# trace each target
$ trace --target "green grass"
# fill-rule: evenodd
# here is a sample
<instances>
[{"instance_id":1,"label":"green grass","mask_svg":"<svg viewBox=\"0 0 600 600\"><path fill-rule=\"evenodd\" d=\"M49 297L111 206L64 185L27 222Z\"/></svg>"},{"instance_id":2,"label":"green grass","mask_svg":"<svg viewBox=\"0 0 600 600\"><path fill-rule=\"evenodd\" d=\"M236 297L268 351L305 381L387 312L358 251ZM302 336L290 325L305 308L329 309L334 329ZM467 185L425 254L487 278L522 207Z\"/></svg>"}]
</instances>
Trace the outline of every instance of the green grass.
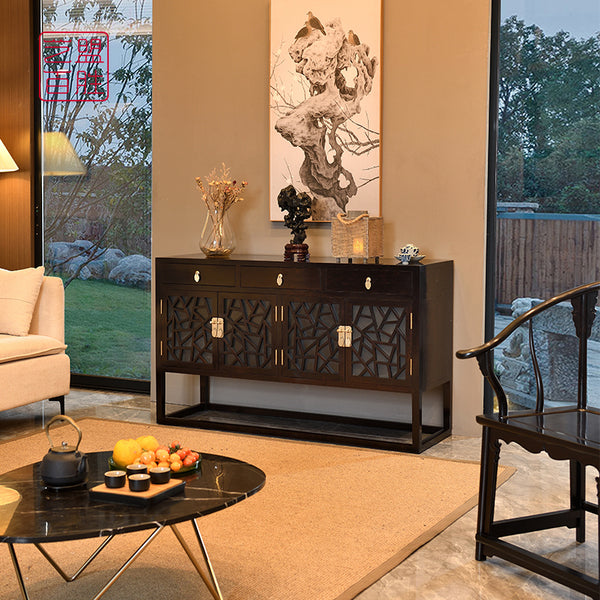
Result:
<instances>
[{"instance_id":1,"label":"green grass","mask_svg":"<svg viewBox=\"0 0 600 600\"><path fill-rule=\"evenodd\" d=\"M90 281L74 280L65 290L66 305L65 312L65 335L73 373L113 377L150 380L151 320L151 295L149 291L119 286L103 281Z\"/></svg>"}]
</instances>

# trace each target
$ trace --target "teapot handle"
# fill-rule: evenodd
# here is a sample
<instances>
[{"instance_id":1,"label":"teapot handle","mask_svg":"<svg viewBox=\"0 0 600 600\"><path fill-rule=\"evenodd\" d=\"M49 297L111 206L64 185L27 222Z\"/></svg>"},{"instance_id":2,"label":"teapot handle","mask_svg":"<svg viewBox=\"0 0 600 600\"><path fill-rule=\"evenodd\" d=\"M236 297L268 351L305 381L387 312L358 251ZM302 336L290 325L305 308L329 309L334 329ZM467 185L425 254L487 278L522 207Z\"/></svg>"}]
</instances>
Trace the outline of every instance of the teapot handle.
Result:
<instances>
[{"instance_id":1,"label":"teapot handle","mask_svg":"<svg viewBox=\"0 0 600 600\"><path fill-rule=\"evenodd\" d=\"M45 428L45 432L49 442L51 448L53 447L53 443L50 436L49 431L51 425L56 422L65 422L69 423L77 430L78 434L78 441L75 450L77 450L81 441L82 437L82 433L80 429L72 418L66 415L56 415L48 422Z\"/></svg>"}]
</instances>

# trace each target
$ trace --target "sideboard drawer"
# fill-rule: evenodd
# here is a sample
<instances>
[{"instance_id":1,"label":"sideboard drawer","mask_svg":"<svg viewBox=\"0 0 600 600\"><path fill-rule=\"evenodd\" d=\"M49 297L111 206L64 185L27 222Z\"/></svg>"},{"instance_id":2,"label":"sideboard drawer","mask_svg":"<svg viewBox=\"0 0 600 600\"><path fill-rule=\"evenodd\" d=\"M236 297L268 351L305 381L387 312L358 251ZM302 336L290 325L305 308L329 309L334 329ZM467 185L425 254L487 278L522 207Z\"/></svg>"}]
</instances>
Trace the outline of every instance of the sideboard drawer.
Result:
<instances>
[{"instance_id":1,"label":"sideboard drawer","mask_svg":"<svg viewBox=\"0 0 600 600\"><path fill-rule=\"evenodd\" d=\"M186 263L170 263L167 265L161 265L159 276L161 281L172 284L215 286L236 286L236 270L235 265L218 265Z\"/></svg>"},{"instance_id":2,"label":"sideboard drawer","mask_svg":"<svg viewBox=\"0 0 600 600\"><path fill-rule=\"evenodd\" d=\"M241 287L252 288L285 289L305 289L310 290L321 289L320 273L320 269L316 268L312 268L308 265L302 265L297 268L281 267L262 267L246 266L241 269Z\"/></svg>"},{"instance_id":3,"label":"sideboard drawer","mask_svg":"<svg viewBox=\"0 0 600 600\"><path fill-rule=\"evenodd\" d=\"M371 292L377 294L413 295L414 291L414 278L410 269L405 269L400 266L383 267L376 265L355 265L351 270L344 268L328 268L325 287L328 292L361 293Z\"/></svg>"}]
</instances>

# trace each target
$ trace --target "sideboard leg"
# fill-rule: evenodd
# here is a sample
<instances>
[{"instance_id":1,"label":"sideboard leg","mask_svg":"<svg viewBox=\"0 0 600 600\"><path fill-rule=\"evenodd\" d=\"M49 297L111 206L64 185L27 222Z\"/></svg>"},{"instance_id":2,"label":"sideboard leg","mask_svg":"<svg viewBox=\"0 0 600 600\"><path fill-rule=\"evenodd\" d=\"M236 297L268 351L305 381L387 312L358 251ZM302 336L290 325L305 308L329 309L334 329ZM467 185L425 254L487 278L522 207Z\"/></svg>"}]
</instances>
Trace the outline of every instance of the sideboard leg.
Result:
<instances>
[{"instance_id":1,"label":"sideboard leg","mask_svg":"<svg viewBox=\"0 0 600 600\"><path fill-rule=\"evenodd\" d=\"M450 433L452 429L452 405L453 397L452 382L450 381L443 384L443 424L444 430Z\"/></svg>"},{"instance_id":2,"label":"sideboard leg","mask_svg":"<svg viewBox=\"0 0 600 600\"><path fill-rule=\"evenodd\" d=\"M420 390L412 393L412 450L420 454L421 450L423 436L422 427L422 394Z\"/></svg>"},{"instance_id":3,"label":"sideboard leg","mask_svg":"<svg viewBox=\"0 0 600 600\"><path fill-rule=\"evenodd\" d=\"M164 423L166 414L166 374L164 370L156 369L156 409L157 423Z\"/></svg>"},{"instance_id":4,"label":"sideboard leg","mask_svg":"<svg viewBox=\"0 0 600 600\"><path fill-rule=\"evenodd\" d=\"M203 410L208 410L210 403L210 377L205 375L200 375L200 405Z\"/></svg>"}]
</instances>

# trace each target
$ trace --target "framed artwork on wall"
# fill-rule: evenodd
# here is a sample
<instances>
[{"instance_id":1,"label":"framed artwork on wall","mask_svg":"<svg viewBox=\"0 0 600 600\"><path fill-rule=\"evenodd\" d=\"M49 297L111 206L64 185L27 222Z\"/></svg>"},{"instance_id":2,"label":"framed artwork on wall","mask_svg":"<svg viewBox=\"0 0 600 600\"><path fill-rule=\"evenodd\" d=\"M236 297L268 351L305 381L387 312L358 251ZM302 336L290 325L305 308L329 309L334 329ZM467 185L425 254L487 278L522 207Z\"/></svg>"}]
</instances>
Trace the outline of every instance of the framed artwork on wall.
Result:
<instances>
[{"instance_id":1,"label":"framed artwork on wall","mask_svg":"<svg viewBox=\"0 0 600 600\"><path fill-rule=\"evenodd\" d=\"M381 215L380 182L381 89L381 0L363 0L359 3L342 0L320 0L312 5L302 0L271 0L270 37L270 220L275 221L283 220L283 214L278 205L277 196L281 190L291 184L300 192L306 192L313 198L312 221L331 221L338 214L353 210L368 210L371 216Z\"/></svg>"}]
</instances>

